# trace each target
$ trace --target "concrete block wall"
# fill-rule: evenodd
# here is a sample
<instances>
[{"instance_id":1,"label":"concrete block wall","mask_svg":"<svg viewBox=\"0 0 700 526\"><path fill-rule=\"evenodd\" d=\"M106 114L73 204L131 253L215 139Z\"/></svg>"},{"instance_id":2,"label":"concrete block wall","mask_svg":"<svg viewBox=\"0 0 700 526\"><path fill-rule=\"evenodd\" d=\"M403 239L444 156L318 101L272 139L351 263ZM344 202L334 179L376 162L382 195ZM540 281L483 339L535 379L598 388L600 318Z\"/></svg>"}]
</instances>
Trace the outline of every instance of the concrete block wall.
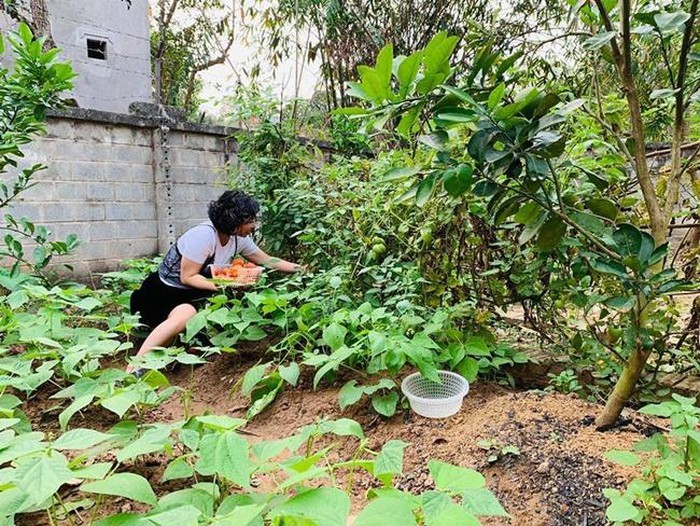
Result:
<instances>
[{"instance_id":1,"label":"concrete block wall","mask_svg":"<svg viewBox=\"0 0 700 526\"><path fill-rule=\"evenodd\" d=\"M222 127L171 122L167 127L157 119L88 110L72 109L50 116L46 134L26 147L22 166L43 163L49 167L35 176L36 185L23 193L10 210L17 217L26 216L35 223L47 225L58 240L74 232L82 242L75 254L60 261L73 265L76 277L116 269L123 260L163 253L177 237L188 228L206 219L206 205L225 189L225 166L233 157L234 142L229 138L233 130Z\"/></svg>"}]
</instances>

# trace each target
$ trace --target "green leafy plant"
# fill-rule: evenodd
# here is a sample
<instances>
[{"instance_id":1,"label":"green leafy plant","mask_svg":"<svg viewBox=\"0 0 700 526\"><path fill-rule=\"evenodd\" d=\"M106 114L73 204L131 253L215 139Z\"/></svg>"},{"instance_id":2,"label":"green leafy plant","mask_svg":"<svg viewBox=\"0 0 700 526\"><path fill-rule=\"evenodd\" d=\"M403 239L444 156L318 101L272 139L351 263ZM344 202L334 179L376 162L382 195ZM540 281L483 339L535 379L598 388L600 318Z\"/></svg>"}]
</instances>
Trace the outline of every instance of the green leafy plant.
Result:
<instances>
[{"instance_id":1,"label":"green leafy plant","mask_svg":"<svg viewBox=\"0 0 700 526\"><path fill-rule=\"evenodd\" d=\"M490 463L494 463L509 456L512 457L516 457L520 455L520 449L516 446L508 444L502 444L499 440L488 438L490 439L483 439L478 441L477 444L480 448L486 451L488 455L487 460Z\"/></svg>"},{"instance_id":2,"label":"green leafy plant","mask_svg":"<svg viewBox=\"0 0 700 526\"><path fill-rule=\"evenodd\" d=\"M6 36L14 58L12 70L0 65L0 119L3 124L0 134L0 174L9 174L15 180L0 182L0 210L4 210L4 223L0 228L4 233L4 246L0 248L0 261L6 258L13 262L11 269L12 275L18 275L21 265L27 265L36 275L48 279L47 267L54 257L67 254L76 248L78 243L75 235L71 235L62 241L51 240L49 230L25 217L17 218L11 213L11 204L23 192L35 184L33 177L47 166L40 164L20 166L19 161L24 155L21 150L38 134L43 133L46 109L60 106L60 94L72 86L73 70L69 64L57 60L59 49L43 51L44 39L35 39L27 25L21 22L17 31ZM31 254L27 254L24 244L28 240L34 247ZM0 37L0 54L4 52L5 39Z\"/></svg>"},{"instance_id":3,"label":"green leafy plant","mask_svg":"<svg viewBox=\"0 0 700 526\"><path fill-rule=\"evenodd\" d=\"M634 523L641 524L662 524L667 526L687 524L700 518L700 440L698 429L700 422L700 411L695 400L674 394L672 400L643 407L641 413L668 418L671 426L669 435L658 433L636 444L633 452L612 450L605 454L608 459L626 466L642 466L641 477L634 479L623 492L608 488L603 491L610 502L605 516L616 524ZM643 457L634 452L642 453Z\"/></svg>"},{"instance_id":4,"label":"green leafy plant","mask_svg":"<svg viewBox=\"0 0 700 526\"><path fill-rule=\"evenodd\" d=\"M549 380L546 390L551 390L567 394L574 393L579 395L583 394L583 388L579 382L578 375L571 369L566 369L557 374L548 373Z\"/></svg>"}]
</instances>

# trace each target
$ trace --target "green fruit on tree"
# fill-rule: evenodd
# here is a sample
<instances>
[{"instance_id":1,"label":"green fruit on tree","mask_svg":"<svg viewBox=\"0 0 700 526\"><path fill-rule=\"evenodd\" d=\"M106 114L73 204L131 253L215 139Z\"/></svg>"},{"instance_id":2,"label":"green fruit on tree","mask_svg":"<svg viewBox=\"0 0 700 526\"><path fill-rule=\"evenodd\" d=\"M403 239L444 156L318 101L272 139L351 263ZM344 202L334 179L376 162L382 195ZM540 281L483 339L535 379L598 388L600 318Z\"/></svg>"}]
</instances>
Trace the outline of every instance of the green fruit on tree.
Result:
<instances>
[{"instance_id":1,"label":"green fruit on tree","mask_svg":"<svg viewBox=\"0 0 700 526\"><path fill-rule=\"evenodd\" d=\"M372 246L372 252L377 255L380 255L386 252L386 246L382 243L377 243Z\"/></svg>"},{"instance_id":2,"label":"green fruit on tree","mask_svg":"<svg viewBox=\"0 0 700 526\"><path fill-rule=\"evenodd\" d=\"M421 228L420 236L422 241L427 244L431 242L433 238L432 230L428 228L423 228L422 230Z\"/></svg>"}]
</instances>

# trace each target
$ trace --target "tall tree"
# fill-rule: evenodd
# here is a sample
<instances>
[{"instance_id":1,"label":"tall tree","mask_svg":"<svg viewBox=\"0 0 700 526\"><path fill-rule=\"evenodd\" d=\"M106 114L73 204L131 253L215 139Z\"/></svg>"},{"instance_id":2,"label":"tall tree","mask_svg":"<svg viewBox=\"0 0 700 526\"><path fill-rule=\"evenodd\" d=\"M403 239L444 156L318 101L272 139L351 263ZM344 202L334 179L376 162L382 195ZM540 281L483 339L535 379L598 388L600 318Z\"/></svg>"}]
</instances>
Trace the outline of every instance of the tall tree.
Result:
<instances>
[{"instance_id":1,"label":"tall tree","mask_svg":"<svg viewBox=\"0 0 700 526\"><path fill-rule=\"evenodd\" d=\"M164 103L182 107L190 114L196 110L196 94L201 85L198 81L198 74L227 60L235 38L235 17L234 4L228 5L222 0L158 0L154 17L151 42L155 97L157 103Z\"/></svg>"}]
</instances>

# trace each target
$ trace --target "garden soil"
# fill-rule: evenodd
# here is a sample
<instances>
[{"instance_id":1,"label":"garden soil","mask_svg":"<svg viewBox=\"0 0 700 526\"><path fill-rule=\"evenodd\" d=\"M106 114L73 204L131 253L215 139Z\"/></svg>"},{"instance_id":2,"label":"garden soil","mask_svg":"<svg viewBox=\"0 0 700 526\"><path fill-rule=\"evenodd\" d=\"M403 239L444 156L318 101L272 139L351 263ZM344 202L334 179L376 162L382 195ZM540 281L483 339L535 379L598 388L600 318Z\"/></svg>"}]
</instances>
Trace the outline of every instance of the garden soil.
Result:
<instances>
[{"instance_id":1,"label":"garden soil","mask_svg":"<svg viewBox=\"0 0 700 526\"><path fill-rule=\"evenodd\" d=\"M268 409L249 423L243 431L251 442L289 436L299 428L323 418L353 418L362 425L372 450L378 451L387 440L401 440L409 444L405 449L404 474L396 479L397 488L418 493L434 487L427 469L428 460L436 459L479 470L510 516L481 518L486 526L604 526L606 501L601 490L607 487L622 488L635 474L632 469L619 466L605 459L602 454L611 449L629 449L634 443L658 430L657 423L629 410L618 427L606 432L597 432L592 422L602 407L572 396L531 391L513 391L492 383L473 384L458 414L445 419L430 419L418 416L405 408L388 419L377 416L367 398L342 412L338 407L338 390L350 377L339 378L333 385L313 390L311 375L303 374L296 388L287 388ZM186 414L215 413L244 418L248 403L236 387L247 370L260 361L262 348L257 347L238 354L212 357L209 363L192 368L181 366L166 373L173 384L183 388L183 393L143 416L143 422L165 422L183 419ZM57 409L49 398L39 396L26 406L36 429L51 433L55 431ZM166 457L155 455L139 464L138 471L149 479L157 493L182 489L175 483L159 484L167 461ZM71 427L84 426L106 430L117 421L103 411L88 410L82 422L77 414L71 422ZM356 474L352 477L353 513L360 511L366 492L377 485L368 475ZM140 505L116 498L103 507L100 514L142 510ZM336 439L338 458L350 458L358 444L356 438ZM478 444L488 440L496 447L515 446L520 453L503 455L494 449L487 451ZM20 519L18 525L41 525L46 517L33 514ZM344 487L349 481L340 474L339 481Z\"/></svg>"},{"instance_id":2,"label":"garden soil","mask_svg":"<svg viewBox=\"0 0 700 526\"><path fill-rule=\"evenodd\" d=\"M611 449L629 449L634 443L658 430L652 422L630 411L619 427L606 432L597 432L592 422L602 407L574 396L528 391L513 391L494 384L480 383L473 385L459 413L447 419L428 419L404 409L389 419L377 416L367 398L342 412L338 405L338 390L351 377L339 379L333 386L313 390L311 376L302 375L298 386L282 393L272 405L245 428L251 441L281 438L293 434L296 429L322 418L353 418L362 424L371 449L378 451L386 441L394 439L406 442L404 475L398 478L397 487L416 493L433 488L427 467L428 460L437 459L480 471L511 517L481 519L485 525L593 526L607 524L604 516L606 501L601 492L604 487L621 488L634 476L634 472L604 459L602 454ZM206 411L244 417L248 401L235 388L244 373L261 358L257 353L221 356L198 368L174 371L171 381L187 390L189 410L193 415ZM183 401L173 399L153 412L149 419L164 421L184 418ZM369 476L354 476L353 484L356 512L366 492L375 485ZM478 443L491 440L496 446L516 446L520 454L503 456L488 462L495 450L487 451ZM357 445L355 441L340 451L347 459Z\"/></svg>"}]
</instances>

